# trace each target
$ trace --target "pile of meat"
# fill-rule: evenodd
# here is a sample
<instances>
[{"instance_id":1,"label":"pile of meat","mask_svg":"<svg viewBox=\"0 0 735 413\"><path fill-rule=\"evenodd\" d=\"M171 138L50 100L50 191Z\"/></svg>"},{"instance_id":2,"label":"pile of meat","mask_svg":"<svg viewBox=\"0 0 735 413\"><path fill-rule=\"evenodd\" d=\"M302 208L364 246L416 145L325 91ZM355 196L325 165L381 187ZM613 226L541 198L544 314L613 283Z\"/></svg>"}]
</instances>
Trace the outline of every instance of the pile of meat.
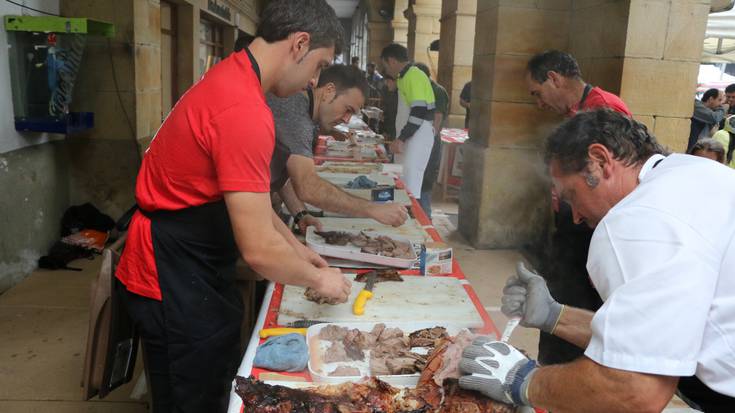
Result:
<instances>
[{"instance_id":1,"label":"pile of meat","mask_svg":"<svg viewBox=\"0 0 735 413\"><path fill-rule=\"evenodd\" d=\"M245 411L255 413L305 412L404 413L427 413L431 412L452 413L512 413L514 410L512 406L493 401L479 393L460 389L456 379L437 380L436 374L445 370L454 372L451 376L458 376L458 359L449 356L448 352L454 347L460 347L466 344L466 338L446 338L439 340L434 350L428 355L426 366L422 372L417 387L412 389L398 389L373 377L362 382L323 386L309 389L291 389L286 387L268 385L251 378L236 377L236 392L243 400Z\"/></svg>"},{"instance_id":2,"label":"pile of meat","mask_svg":"<svg viewBox=\"0 0 735 413\"><path fill-rule=\"evenodd\" d=\"M315 234L324 238L326 243L332 245L344 246L350 244L355 246L361 248L361 252L395 258L411 259L415 258L415 254L410 243L395 240L386 236L371 237L362 232L356 235L347 232L339 231L315 231Z\"/></svg>"},{"instance_id":3,"label":"pile of meat","mask_svg":"<svg viewBox=\"0 0 735 413\"><path fill-rule=\"evenodd\" d=\"M380 270L374 270L362 273L356 276L355 281L365 283L370 275L375 274L376 276L375 283L390 281L402 282L403 280L397 270L389 269L382 269ZM327 304L334 305L339 303L334 299L323 297L311 288L306 288L304 295L307 300L320 304Z\"/></svg>"},{"instance_id":4,"label":"pile of meat","mask_svg":"<svg viewBox=\"0 0 735 413\"><path fill-rule=\"evenodd\" d=\"M419 354L410 350L419 347L432 349L438 340L447 337L446 329L439 327L430 328L419 330L407 335L400 328L387 328L383 323L375 325L373 329L369 332L332 325L327 326L321 329L318 338L330 343L322 359L326 363L358 361L368 361L371 375L375 376L386 375L398 375L413 374L423 370L426 364L426 355ZM328 375L332 376L360 376L360 371L355 367L342 366ZM369 351L369 358L365 355Z\"/></svg>"}]
</instances>

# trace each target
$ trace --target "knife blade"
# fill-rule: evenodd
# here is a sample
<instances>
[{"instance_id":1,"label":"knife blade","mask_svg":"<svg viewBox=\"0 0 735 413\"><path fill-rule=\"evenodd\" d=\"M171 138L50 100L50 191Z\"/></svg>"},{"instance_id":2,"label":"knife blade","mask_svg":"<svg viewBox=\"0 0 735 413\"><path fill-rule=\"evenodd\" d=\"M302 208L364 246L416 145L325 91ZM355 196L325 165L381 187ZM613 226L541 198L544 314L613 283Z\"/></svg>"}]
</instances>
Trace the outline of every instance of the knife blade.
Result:
<instances>
[{"instance_id":1,"label":"knife blade","mask_svg":"<svg viewBox=\"0 0 735 413\"><path fill-rule=\"evenodd\" d=\"M297 320L286 324L286 327L293 328L307 328L317 324L326 323L327 323L327 321L317 320L301 319L303 320Z\"/></svg>"},{"instance_id":2,"label":"knife blade","mask_svg":"<svg viewBox=\"0 0 735 413\"><path fill-rule=\"evenodd\" d=\"M373 292L374 285L376 281L377 276L377 272L373 271L367 278L365 286L359 293L354 302L353 307L353 314L358 315L363 315L366 303L373 296Z\"/></svg>"}]
</instances>

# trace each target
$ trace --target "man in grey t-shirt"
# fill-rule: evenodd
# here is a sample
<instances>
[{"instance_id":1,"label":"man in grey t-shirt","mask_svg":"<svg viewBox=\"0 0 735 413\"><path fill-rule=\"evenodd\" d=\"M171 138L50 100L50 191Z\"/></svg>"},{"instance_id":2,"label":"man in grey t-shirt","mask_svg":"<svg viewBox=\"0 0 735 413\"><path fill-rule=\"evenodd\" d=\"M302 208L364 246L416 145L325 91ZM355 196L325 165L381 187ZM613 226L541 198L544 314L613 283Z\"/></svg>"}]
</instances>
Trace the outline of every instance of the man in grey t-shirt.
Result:
<instances>
[{"instance_id":1,"label":"man in grey t-shirt","mask_svg":"<svg viewBox=\"0 0 735 413\"><path fill-rule=\"evenodd\" d=\"M276 143L271 163L271 191L278 192L302 229L307 225L318 225L318 221L306 214L304 202L325 210L355 217L370 217L386 225L401 226L409 216L404 206L392 203L378 204L353 196L318 176L313 158L313 148L319 132L327 133L341 123L346 122L364 105L367 82L362 72L350 66L334 65L322 71L316 88L285 98L268 95L267 99L273 113L276 132Z\"/></svg>"}]
</instances>

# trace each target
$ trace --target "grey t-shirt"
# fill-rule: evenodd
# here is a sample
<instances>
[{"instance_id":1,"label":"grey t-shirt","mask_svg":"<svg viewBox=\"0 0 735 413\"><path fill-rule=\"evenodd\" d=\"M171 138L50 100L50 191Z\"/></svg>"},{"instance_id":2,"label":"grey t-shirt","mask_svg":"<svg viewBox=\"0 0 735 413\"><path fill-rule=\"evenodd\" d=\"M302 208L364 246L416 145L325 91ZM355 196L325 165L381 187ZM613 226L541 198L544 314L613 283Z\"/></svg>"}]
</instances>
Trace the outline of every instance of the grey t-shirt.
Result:
<instances>
[{"instance_id":1,"label":"grey t-shirt","mask_svg":"<svg viewBox=\"0 0 735 413\"><path fill-rule=\"evenodd\" d=\"M318 133L318 126L312 119L311 91L307 93L299 93L286 98L279 98L272 94L265 96L273 114L275 128L276 142L271 163L271 191L277 191L281 189L288 179L288 173L286 167L287 160L292 155L300 155L313 158L313 149Z\"/></svg>"}]
</instances>

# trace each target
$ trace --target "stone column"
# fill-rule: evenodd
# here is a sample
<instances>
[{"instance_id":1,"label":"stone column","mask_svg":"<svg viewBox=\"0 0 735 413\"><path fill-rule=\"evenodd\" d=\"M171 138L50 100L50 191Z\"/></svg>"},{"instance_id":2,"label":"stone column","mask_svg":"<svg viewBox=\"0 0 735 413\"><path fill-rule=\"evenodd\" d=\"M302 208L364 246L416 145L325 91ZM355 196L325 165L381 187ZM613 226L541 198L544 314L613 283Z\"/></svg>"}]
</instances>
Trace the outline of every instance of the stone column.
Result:
<instances>
[{"instance_id":1,"label":"stone column","mask_svg":"<svg viewBox=\"0 0 735 413\"><path fill-rule=\"evenodd\" d=\"M542 1L532 2L478 2L473 75L472 118L470 122L471 141L464 145L464 181L460 195L459 229L475 247L512 248L541 243L550 215L547 174L542 158L542 142L551 129L563 120L560 116L538 110L529 96L524 82L525 66L532 54L549 49L568 50L578 59L585 80L621 96L637 119L648 125L661 142L674 150L682 151L686 145L706 22L710 7L710 1L648 0Z\"/></svg>"},{"instance_id":2,"label":"stone column","mask_svg":"<svg viewBox=\"0 0 735 413\"><path fill-rule=\"evenodd\" d=\"M439 64L438 62L438 82L446 89L450 96L450 112L448 122L449 127L464 128L465 109L459 105L459 96L465 83L472 79L472 66L474 55L475 21L478 0L444 0L442 6Z\"/></svg>"},{"instance_id":3,"label":"stone column","mask_svg":"<svg viewBox=\"0 0 735 413\"><path fill-rule=\"evenodd\" d=\"M435 76L438 64L438 52L427 52L432 41L439 39L440 32L441 0L411 0L405 14L408 21L408 29L407 46L409 53L409 58L417 62L422 62L428 65Z\"/></svg>"},{"instance_id":4,"label":"stone column","mask_svg":"<svg viewBox=\"0 0 735 413\"><path fill-rule=\"evenodd\" d=\"M477 1L477 7L472 85L472 117L470 123L470 141L463 145L463 181L459 201L459 231L477 248L515 248L540 241L549 223L549 187L540 149L545 136L561 119L556 115L539 111L529 96L524 81L525 64L533 54L548 49L567 49L569 40L569 1L507 2Z\"/></svg>"},{"instance_id":5,"label":"stone column","mask_svg":"<svg viewBox=\"0 0 735 413\"><path fill-rule=\"evenodd\" d=\"M393 31L393 42L401 44L405 46L407 45L408 28L408 21L404 15L404 11L408 8L408 0L395 0L393 19L391 22L391 27Z\"/></svg>"},{"instance_id":6,"label":"stone column","mask_svg":"<svg viewBox=\"0 0 735 413\"><path fill-rule=\"evenodd\" d=\"M386 21L368 21L368 61L365 63L373 62L380 67L380 55L383 48L392 42L392 33L390 23Z\"/></svg>"},{"instance_id":7,"label":"stone column","mask_svg":"<svg viewBox=\"0 0 735 413\"><path fill-rule=\"evenodd\" d=\"M584 2L575 3L572 12L570 52L578 59L585 80L619 95L626 103L636 119L646 124L659 140L673 150L682 152L686 149L703 40L710 6L709 1L682 1L670 0L662 1L640 0L618 1L609 0L591 5Z\"/></svg>"}]
</instances>

